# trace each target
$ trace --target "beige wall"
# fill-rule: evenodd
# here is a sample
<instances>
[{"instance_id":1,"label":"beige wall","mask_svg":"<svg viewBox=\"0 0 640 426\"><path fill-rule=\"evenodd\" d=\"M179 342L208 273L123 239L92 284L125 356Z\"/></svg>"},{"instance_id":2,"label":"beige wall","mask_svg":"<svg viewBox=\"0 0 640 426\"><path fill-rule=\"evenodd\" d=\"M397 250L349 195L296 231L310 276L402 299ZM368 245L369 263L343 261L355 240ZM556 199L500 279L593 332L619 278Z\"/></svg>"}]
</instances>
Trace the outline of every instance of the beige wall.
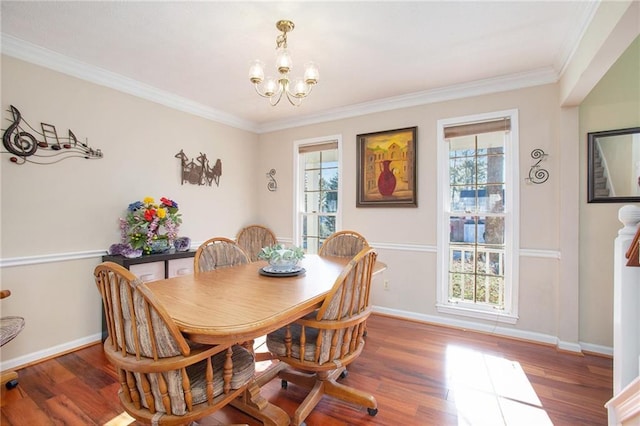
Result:
<instances>
[{"instance_id":1,"label":"beige wall","mask_svg":"<svg viewBox=\"0 0 640 426\"><path fill-rule=\"evenodd\" d=\"M436 298L437 172L437 145L436 124L439 119L517 108L519 112L520 140L520 193L521 247L525 250L521 258L520 285L520 319L515 327L498 325L506 329L512 328L528 333L556 336L559 280L559 203L558 194L561 183L558 171L565 160L560 157L558 88L555 84L495 94L425 105L264 134L260 136L258 169L263 170L278 169L278 192L260 191L259 196L262 220L277 229L278 235L292 237L293 143L297 140L340 134L343 139L343 200L342 227L360 232L379 249L380 257L389 267L385 274L390 283L390 291L383 291L378 287L373 289L374 305L397 311L406 311L423 319L441 321L454 321L459 318L437 314L435 307ZM400 128L418 125L418 208L356 208L356 134ZM551 174L549 181L541 185L528 184L524 181L532 164L530 152L539 147L549 154L543 165ZM497 324L485 323L491 329ZM577 311L577 305L569 308Z\"/></svg>"},{"instance_id":2,"label":"beige wall","mask_svg":"<svg viewBox=\"0 0 640 426\"><path fill-rule=\"evenodd\" d=\"M42 256L75 253L94 255L84 259L20 266L3 267L0 272L1 286L12 290L12 297L1 302L2 315L20 315L26 318L26 328L14 341L2 348L3 361L84 340L100 331L100 300L92 278L93 267L101 260L98 253L119 240L118 218L124 214L128 204L146 196L171 198L178 202L183 219L180 234L201 242L214 235L234 236L241 227L254 221L256 181L255 152L258 141L257 135L181 112L9 57L2 56L2 92L3 130L10 124L9 104L17 107L29 123L39 129L41 121L55 125L59 136L66 136L69 128L81 140L88 138L89 146L103 150L104 158L98 160L68 159L52 165L10 164L8 153L0 156L1 190L1 257L3 261ZM205 152L210 160L222 159L223 171L219 186L181 185L179 160L173 157L181 148L190 158Z\"/></svg>"},{"instance_id":3,"label":"beige wall","mask_svg":"<svg viewBox=\"0 0 640 426\"><path fill-rule=\"evenodd\" d=\"M640 127L640 38L638 38L600 81L580 106L580 174L581 178L580 201L580 332L582 340L612 345L613 287L613 242L622 225L618 219L618 211L625 203L587 203L587 133L591 132L636 127Z\"/></svg>"}]
</instances>

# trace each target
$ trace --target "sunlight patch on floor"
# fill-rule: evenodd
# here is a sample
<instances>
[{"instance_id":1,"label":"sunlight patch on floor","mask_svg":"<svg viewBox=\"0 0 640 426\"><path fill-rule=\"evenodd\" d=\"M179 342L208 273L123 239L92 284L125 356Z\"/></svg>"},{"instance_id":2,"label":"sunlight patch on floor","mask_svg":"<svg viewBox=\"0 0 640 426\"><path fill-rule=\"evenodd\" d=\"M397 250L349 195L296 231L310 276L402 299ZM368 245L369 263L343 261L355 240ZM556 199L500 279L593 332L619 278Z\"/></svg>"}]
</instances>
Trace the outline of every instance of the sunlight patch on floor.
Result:
<instances>
[{"instance_id":1,"label":"sunlight patch on floor","mask_svg":"<svg viewBox=\"0 0 640 426\"><path fill-rule=\"evenodd\" d=\"M450 344L446 351L446 364L448 385L452 391L458 414L458 425L494 425L533 425L540 426L553 425L532 386L518 362Z\"/></svg>"},{"instance_id":2,"label":"sunlight patch on floor","mask_svg":"<svg viewBox=\"0 0 640 426\"><path fill-rule=\"evenodd\" d=\"M126 426L136 421L135 420L135 419L125 412L122 412L122 413L108 421L108 422L103 425L105 426Z\"/></svg>"}]
</instances>

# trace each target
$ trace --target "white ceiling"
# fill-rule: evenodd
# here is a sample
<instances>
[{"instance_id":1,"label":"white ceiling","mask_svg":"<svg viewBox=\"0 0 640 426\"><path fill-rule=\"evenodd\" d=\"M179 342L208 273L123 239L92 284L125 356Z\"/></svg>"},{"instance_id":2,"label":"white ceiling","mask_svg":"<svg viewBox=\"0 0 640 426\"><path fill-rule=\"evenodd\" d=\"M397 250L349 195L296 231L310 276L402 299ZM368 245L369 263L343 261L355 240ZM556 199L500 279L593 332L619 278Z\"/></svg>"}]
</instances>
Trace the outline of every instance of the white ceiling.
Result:
<instances>
[{"instance_id":1,"label":"white ceiling","mask_svg":"<svg viewBox=\"0 0 640 426\"><path fill-rule=\"evenodd\" d=\"M57 63L60 70L76 69L75 74L139 94L151 99L168 99L221 121L256 130L275 128L280 124L318 120L339 112L374 110L399 101L410 102L447 91L507 87L511 84L557 81L595 10L598 1L457 1L259 2L147 1L141 2L7 1L1 1L2 51L8 55ZM247 77L250 60L259 58L267 64L267 72L274 67L276 29L275 22L280 19L291 19L296 29L288 35L288 46L294 62L293 76L302 75L301 64L311 60L320 66L320 83L298 109L283 101L274 108L256 94Z\"/></svg>"}]
</instances>

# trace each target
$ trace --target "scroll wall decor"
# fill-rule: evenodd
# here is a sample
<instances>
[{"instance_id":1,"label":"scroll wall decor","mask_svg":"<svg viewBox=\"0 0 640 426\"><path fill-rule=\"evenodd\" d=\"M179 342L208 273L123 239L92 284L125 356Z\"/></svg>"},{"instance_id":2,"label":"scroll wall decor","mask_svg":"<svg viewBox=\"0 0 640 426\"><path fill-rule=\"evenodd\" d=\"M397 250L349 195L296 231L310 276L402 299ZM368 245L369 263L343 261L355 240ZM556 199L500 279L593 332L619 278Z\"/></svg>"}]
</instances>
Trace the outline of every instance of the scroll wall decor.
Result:
<instances>
[{"instance_id":1,"label":"scroll wall decor","mask_svg":"<svg viewBox=\"0 0 640 426\"><path fill-rule=\"evenodd\" d=\"M220 159L217 159L213 167L210 166L210 162L207 158L206 154L202 153L195 159L189 159L182 149L174 157L181 160L181 184L187 182L196 185L205 185L212 186L213 181L218 187L222 171L222 164Z\"/></svg>"},{"instance_id":2,"label":"scroll wall decor","mask_svg":"<svg viewBox=\"0 0 640 426\"><path fill-rule=\"evenodd\" d=\"M270 170L266 175L269 180L267 184L267 187L270 192L275 192L277 189L277 182L274 177L276 173L276 169L270 169Z\"/></svg>"},{"instance_id":3,"label":"scroll wall decor","mask_svg":"<svg viewBox=\"0 0 640 426\"><path fill-rule=\"evenodd\" d=\"M534 160L538 160L531 166L528 178L526 178L527 181L536 184L541 184L547 181L549 177L549 172L545 169L541 168L540 164L543 159L548 155L541 149L535 149L531 152L531 156Z\"/></svg>"},{"instance_id":4,"label":"scroll wall decor","mask_svg":"<svg viewBox=\"0 0 640 426\"><path fill-rule=\"evenodd\" d=\"M3 154L13 154L9 159L13 163L21 165L27 162L38 164L53 164L69 158L99 159L104 156L100 149L93 149L86 143L79 142L73 132L69 128L67 137L58 137L55 126L45 123L41 123L42 133L36 130L23 119L19 110L10 104L11 119L12 123L3 133L3 144L6 151L2 151ZM37 136L25 130L26 125Z\"/></svg>"}]
</instances>

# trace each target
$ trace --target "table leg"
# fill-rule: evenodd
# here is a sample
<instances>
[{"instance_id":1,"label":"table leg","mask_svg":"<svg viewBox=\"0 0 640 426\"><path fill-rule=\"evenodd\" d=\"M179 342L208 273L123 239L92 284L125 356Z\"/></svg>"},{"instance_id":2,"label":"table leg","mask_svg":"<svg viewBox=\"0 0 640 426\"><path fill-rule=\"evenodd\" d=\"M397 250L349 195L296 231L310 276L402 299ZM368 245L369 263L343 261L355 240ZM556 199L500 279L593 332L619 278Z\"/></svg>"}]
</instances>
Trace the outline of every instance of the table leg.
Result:
<instances>
[{"instance_id":1,"label":"table leg","mask_svg":"<svg viewBox=\"0 0 640 426\"><path fill-rule=\"evenodd\" d=\"M264 425L273 426L288 426L290 423L290 418L286 412L280 408L266 400L260 393L260 388L276 376L281 369L285 367L285 363L279 363L272 367L266 370L260 375L254 379L241 396L231 402L232 406L263 422Z\"/></svg>"}]
</instances>

